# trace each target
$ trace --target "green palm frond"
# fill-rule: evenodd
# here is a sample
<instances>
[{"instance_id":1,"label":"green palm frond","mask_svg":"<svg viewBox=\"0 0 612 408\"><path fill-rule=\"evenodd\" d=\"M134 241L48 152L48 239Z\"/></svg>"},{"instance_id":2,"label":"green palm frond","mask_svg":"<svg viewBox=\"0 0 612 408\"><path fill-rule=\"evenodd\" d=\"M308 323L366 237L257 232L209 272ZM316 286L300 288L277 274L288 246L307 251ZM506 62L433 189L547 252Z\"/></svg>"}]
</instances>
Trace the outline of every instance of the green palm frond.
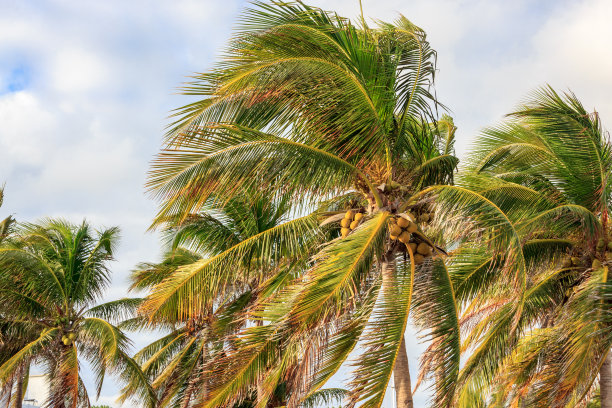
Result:
<instances>
[{"instance_id":1,"label":"green palm frond","mask_svg":"<svg viewBox=\"0 0 612 408\"><path fill-rule=\"evenodd\" d=\"M347 237L330 243L324 250L317 255L317 261L314 267L305 276L305 283L296 303L296 307L292 310L290 319L307 324L325 314L333 313L341 306L346 308L346 302L356 301L355 290L361 286L360 282L368 275L376 259L380 254L382 241L387 235L387 221L390 214L382 211L366 221Z\"/></svg>"},{"instance_id":2,"label":"green palm frond","mask_svg":"<svg viewBox=\"0 0 612 408\"><path fill-rule=\"evenodd\" d=\"M411 303L414 283L415 269L414 262L397 264L396 271L393 275L384 269L381 290L372 317L363 335L364 343L364 351L353 365L354 371L350 393L350 406L380 407L386 391L404 335ZM389 268L389 266L380 266L384 268Z\"/></svg>"},{"instance_id":3,"label":"green palm frond","mask_svg":"<svg viewBox=\"0 0 612 408\"><path fill-rule=\"evenodd\" d=\"M249 269L240 268L244 256L257 257L260 262L276 262L282 252L300 253L308 239L318 233L317 213L309 215L284 223L247 239L219 254L212 257L181 268L177 272L156 286L154 291L145 301L141 309L145 313L151 317L164 311L172 311L178 316L186 317L193 310L198 310L199 306L191 303L203 297L194 295L201 293L206 295L213 294L212 298L227 285L234 282L242 274L249 275ZM285 249L279 251L279 244Z\"/></svg>"},{"instance_id":4,"label":"green palm frond","mask_svg":"<svg viewBox=\"0 0 612 408\"><path fill-rule=\"evenodd\" d=\"M57 328L51 328L44 331L42 331L39 337L22 348L0 366L0 384L3 386L11 379L15 372L22 364L26 364L29 360L34 358L38 353L54 339L58 332Z\"/></svg>"},{"instance_id":5,"label":"green palm frond","mask_svg":"<svg viewBox=\"0 0 612 408\"><path fill-rule=\"evenodd\" d=\"M421 379L430 374L436 376L434 383L435 391L432 402L432 407L444 407L453 405L460 365L461 344L459 322L459 306L455 298L455 292L451 277L443 259L435 259L430 268L421 268L415 278L413 308L414 312L413 318L420 328L425 332L423 336L431 344L421 359Z\"/></svg>"}]
</instances>

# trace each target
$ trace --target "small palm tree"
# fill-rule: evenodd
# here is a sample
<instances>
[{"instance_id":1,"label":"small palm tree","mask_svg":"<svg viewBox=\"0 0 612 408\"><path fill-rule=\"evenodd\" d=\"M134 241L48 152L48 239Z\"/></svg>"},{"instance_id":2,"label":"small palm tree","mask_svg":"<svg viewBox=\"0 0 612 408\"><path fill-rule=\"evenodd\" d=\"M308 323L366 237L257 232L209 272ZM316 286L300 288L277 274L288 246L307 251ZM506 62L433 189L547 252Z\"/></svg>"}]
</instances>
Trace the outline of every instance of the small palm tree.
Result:
<instances>
[{"instance_id":1,"label":"small palm tree","mask_svg":"<svg viewBox=\"0 0 612 408\"><path fill-rule=\"evenodd\" d=\"M531 100L510 116L510 120L499 127L485 131L478 141L472 159L472 188L488 189L492 200L505 209L522 239L526 255L533 248L547 246L546 254L526 259L528 270L524 284L525 294L518 319L511 319L508 312L514 308L499 272L505 257L485 251L480 267L458 260L458 279L464 282L464 294L474 302L465 319L472 332L468 337L472 345L477 347L464 368L462 379L473 384L494 383L498 386L491 389L491 399L500 405L520 402L531 407L556 407L575 406L585 402L596 387L595 382L599 373L602 407L612 407L612 379L610 349L612 345L611 285L608 276L612 261L612 232L609 219L612 202L612 145L596 113L588 113L573 94L560 95L549 87L534 93Z\"/></svg>"},{"instance_id":2,"label":"small palm tree","mask_svg":"<svg viewBox=\"0 0 612 408\"><path fill-rule=\"evenodd\" d=\"M241 278L230 283L225 290L216 288L214 305L204 296L195 295L192 299L189 316L185 318L172 309L152 315L146 314L123 323L125 327L136 328L151 327L170 331L167 335L149 345L136 354L135 359L141 363L145 374L149 377L157 394L159 406L194 406L208 395L208 384L211 380L209 370L212 361L222 358L224 343L233 341L232 337L249 322L249 308L259 296L266 296L260 292L265 281L276 278L280 273L292 274L286 263L293 259L292 266L313 245L302 238L303 245L301 252L291 253L283 249L284 245L275 246L275 250L282 254L282 261L272 264L259 260L256 249L245 252L238 267L242 269ZM247 240L264 235L287 220L291 209L286 196L270 197L255 191L245 191L241 195L232 197L221 209L213 206L214 200L199 213L190 216L179 224L175 219L165 219L166 236L171 249L160 264L143 263L132 274L132 289L154 291L162 282L181 274L179 268L206 261L206 257L213 257ZM281 404L291 390L284 386L278 387L277 398ZM328 396L340 395L327 391L314 396L312 401ZM253 387L248 399L256 399L257 387ZM250 323L260 325L259 320Z\"/></svg>"},{"instance_id":3,"label":"small palm tree","mask_svg":"<svg viewBox=\"0 0 612 408\"><path fill-rule=\"evenodd\" d=\"M112 228L96 232L86 223L74 225L62 220L46 220L38 224L23 224L0 249L0 301L13 306L2 311L3 324L7 330L18 331L25 327L32 338L20 345L9 358L5 359L0 367L0 387L6 389L18 375L22 377L32 363L43 367L51 380L48 404L55 407L76 406L89 406L89 399L80 374L80 360L89 361L96 376L98 396L107 372L117 373L124 381L140 382L141 402L151 402L153 396L139 367L127 354L129 341L123 332L111 323L110 319L119 318L125 308L131 306L132 300L121 300L95 305L110 282L108 262L112 260L118 237L118 228Z\"/></svg>"}]
</instances>

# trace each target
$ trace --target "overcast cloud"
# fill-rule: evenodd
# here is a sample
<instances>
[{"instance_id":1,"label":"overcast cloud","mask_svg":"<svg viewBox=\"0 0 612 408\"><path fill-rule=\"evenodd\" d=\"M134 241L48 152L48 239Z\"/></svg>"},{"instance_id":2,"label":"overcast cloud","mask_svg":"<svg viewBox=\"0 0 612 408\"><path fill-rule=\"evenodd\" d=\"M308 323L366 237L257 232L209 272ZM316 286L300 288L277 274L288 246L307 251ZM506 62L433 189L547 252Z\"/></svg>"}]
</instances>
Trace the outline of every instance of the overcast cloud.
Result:
<instances>
[{"instance_id":1,"label":"overcast cloud","mask_svg":"<svg viewBox=\"0 0 612 408\"><path fill-rule=\"evenodd\" d=\"M143 186L149 161L159 148L169 110L188 101L173 92L189 74L209 68L221 50L246 2L237 0L109 1L57 0L0 0L0 183L6 182L6 198L0 214L14 214L20 221L32 221L44 216L61 216L78 223L84 218L99 226L120 225L123 238L114 268L115 273L109 299L125 296L128 272L137 262L157 260L160 254L157 236L145 233L156 207L144 194ZM515 0L363 0L366 17L393 21L399 12L426 30L438 56L437 95L449 107L459 129L457 146L460 157L479 128L496 123L533 88L548 83L560 90L571 88L589 109L597 108L605 124L612 127L612 47L612 2L608 0ZM342 16L355 17L359 11L358 0L313 0L311 4L338 11ZM118 392L116 384L109 380L98 403L112 404ZM414 377L419 348L409 331L411 357ZM421 390L416 396L417 406L424 406L426 396ZM144 345L145 336L135 336L137 346ZM385 406L392 406L388 397Z\"/></svg>"}]
</instances>

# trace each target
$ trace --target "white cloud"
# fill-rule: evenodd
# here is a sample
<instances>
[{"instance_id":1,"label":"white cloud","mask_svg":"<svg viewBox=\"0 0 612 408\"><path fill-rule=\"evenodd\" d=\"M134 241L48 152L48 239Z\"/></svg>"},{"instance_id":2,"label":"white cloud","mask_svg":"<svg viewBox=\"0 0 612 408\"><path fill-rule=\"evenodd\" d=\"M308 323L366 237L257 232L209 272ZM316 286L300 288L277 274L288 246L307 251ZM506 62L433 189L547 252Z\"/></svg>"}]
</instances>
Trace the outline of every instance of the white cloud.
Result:
<instances>
[{"instance_id":1,"label":"white cloud","mask_svg":"<svg viewBox=\"0 0 612 408\"><path fill-rule=\"evenodd\" d=\"M7 193L2 213L17 213L18 218L30 221L45 215L62 216L77 222L86 217L97 225L121 225L124 238L113 267L116 274L109 299L125 295L127 273L137 262L155 260L159 253L156 235L144 234L155 211L155 205L144 196L143 185L150 158L159 149L167 112L187 100L172 93L190 73L207 70L218 56L244 2L238 0L124 1L87 2L63 0L34 2L10 2L0 15L0 93L5 89L15 67L28 67L29 83L19 92L0 94L0 183L7 181ZM391 21L400 13L427 30L431 43L438 51L438 97L451 108L459 128L460 153L464 153L468 143L480 127L495 123L532 89L549 81L555 88L572 88L589 108L597 107L612 126L612 99L608 98L612 83L612 54L608 52L611 32L612 3L607 0L564 0L557 2L466 0L363 0L366 16ZM315 4L353 18L359 14L358 0L312 0ZM113 401L117 386L110 381L103 391L104 401ZM417 352L411 353L411 363L416 363ZM410 349L416 346L412 335Z\"/></svg>"}]
</instances>

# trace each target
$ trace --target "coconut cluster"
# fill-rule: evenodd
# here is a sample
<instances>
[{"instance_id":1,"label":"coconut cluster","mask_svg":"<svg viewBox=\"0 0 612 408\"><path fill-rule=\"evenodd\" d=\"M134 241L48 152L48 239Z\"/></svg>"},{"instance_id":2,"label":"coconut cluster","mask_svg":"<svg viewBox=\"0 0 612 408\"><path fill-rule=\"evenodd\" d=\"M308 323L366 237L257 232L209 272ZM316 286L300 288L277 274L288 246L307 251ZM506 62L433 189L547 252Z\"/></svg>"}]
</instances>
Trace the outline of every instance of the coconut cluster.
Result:
<instances>
[{"instance_id":1,"label":"coconut cluster","mask_svg":"<svg viewBox=\"0 0 612 408\"><path fill-rule=\"evenodd\" d=\"M352 210L348 210L346 213L344 218L340 221L342 238L344 238L353 230L359 225L364 216L364 214L360 212L355 212Z\"/></svg>"},{"instance_id":2,"label":"coconut cluster","mask_svg":"<svg viewBox=\"0 0 612 408\"><path fill-rule=\"evenodd\" d=\"M585 266L585 264L588 264L588 260L581 258L576 254L573 256L569 255L564 258L562 262L562 268L567 268ZM596 249L599 253L604 252L604 260L612 260L612 241L607 242L603 239L599 239L596 245ZM591 268L598 269L602 267L602 263L600 259L594 258L591 262Z\"/></svg>"},{"instance_id":3,"label":"coconut cluster","mask_svg":"<svg viewBox=\"0 0 612 408\"><path fill-rule=\"evenodd\" d=\"M426 258L432 256L433 250L431 246L424 242L417 243L412 236L418 229L417 223L415 217L409 213L407 214L400 214L391 220L389 230L391 239L399 241L409 248L414 255L414 260L415 264L422 264Z\"/></svg>"},{"instance_id":4,"label":"coconut cluster","mask_svg":"<svg viewBox=\"0 0 612 408\"><path fill-rule=\"evenodd\" d=\"M68 346L72 345L72 344L76 338L76 334L72 332L70 332L62 336L62 341L64 345Z\"/></svg>"}]
</instances>

